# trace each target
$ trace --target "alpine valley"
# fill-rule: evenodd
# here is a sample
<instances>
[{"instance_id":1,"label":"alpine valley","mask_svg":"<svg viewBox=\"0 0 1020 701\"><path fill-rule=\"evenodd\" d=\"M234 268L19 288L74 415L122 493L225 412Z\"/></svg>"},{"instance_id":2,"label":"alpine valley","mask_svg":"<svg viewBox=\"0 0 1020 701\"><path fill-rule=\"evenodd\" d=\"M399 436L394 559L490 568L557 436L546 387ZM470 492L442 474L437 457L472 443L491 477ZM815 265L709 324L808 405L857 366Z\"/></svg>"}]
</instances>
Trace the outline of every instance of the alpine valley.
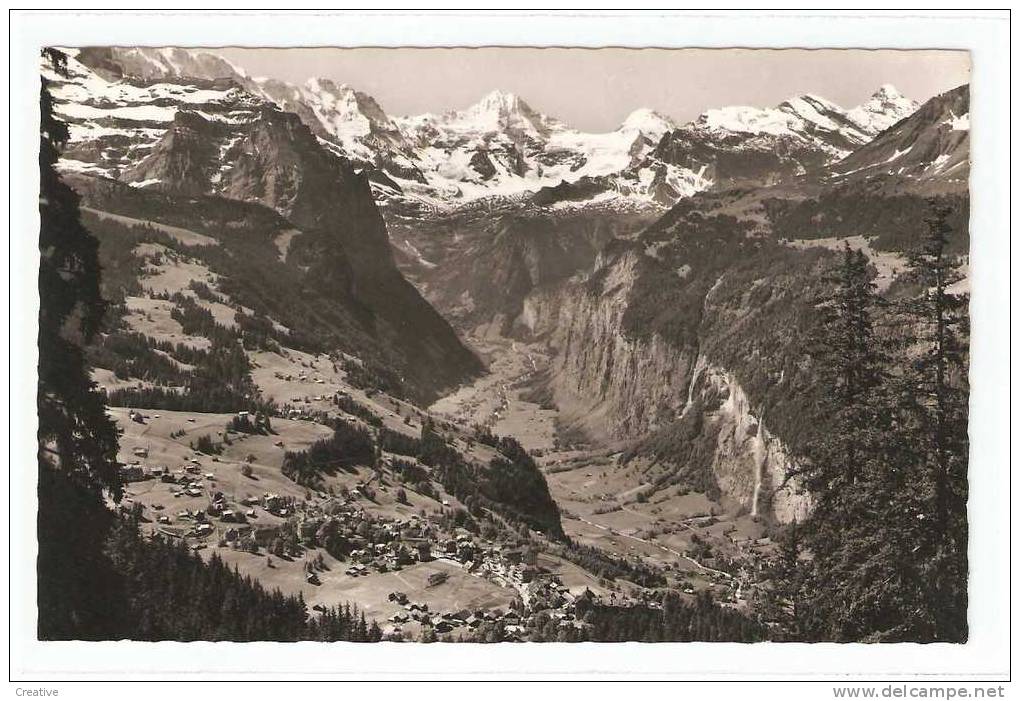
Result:
<instances>
[{"instance_id":1,"label":"alpine valley","mask_svg":"<svg viewBox=\"0 0 1020 701\"><path fill-rule=\"evenodd\" d=\"M180 49L66 48L64 69L43 69L55 115L70 131L56 168L80 198L82 224L97 237L107 314L86 355L119 429L124 497L116 507L139 516L143 532L178 541L269 589L301 597L311 621L348 602L392 639L613 640L622 607L662 608L665 589L678 594L685 617L709 606L716 622L690 639L765 639L773 622L768 574L781 535L810 515L818 498L799 476L809 446L834 425L806 410L826 395L811 351L827 276L847 248L863 252L879 294L894 303L918 291L905 274L934 206L947 208L957 293L968 291L969 93L966 84L919 104L885 84L860 106L843 107L815 94L795 95L772 107L719 106L684 124L641 104L614 131L587 134L528 105L525 97L495 90L465 110L397 117L357 88L314 77L300 86L252 76L213 53Z\"/></svg>"}]
</instances>

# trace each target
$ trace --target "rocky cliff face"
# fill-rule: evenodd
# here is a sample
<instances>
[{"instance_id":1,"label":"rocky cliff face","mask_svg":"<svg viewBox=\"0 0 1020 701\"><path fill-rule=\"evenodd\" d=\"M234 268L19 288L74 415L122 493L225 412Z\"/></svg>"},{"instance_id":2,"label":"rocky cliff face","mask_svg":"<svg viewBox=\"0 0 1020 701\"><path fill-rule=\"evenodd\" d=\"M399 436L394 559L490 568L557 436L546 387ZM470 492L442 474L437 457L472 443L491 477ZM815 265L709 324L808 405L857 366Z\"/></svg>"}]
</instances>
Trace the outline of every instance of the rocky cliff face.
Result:
<instances>
[{"instance_id":1,"label":"rocky cliff face","mask_svg":"<svg viewBox=\"0 0 1020 701\"><path fill-rule=\"evenodd\" d=\"M705 419L716 429L716 441L712 448L711 471L722 493L740 503L753 515L770 515L782 523L803 520L811 506L810 496L800 493L791 475L795 462L785 444L767 428L764 416L753 414L747 394L731 372L714 365L703 365L699 363L689 385L689 395L692 406L695 399L711 396L723 399L717 407L706 412Z\"/></svg>"},{"instance_id":2,"label":"rocky cliff face","mask_svg":"<svg viewBox=\"0 0 1020 701\"><path fill-rule=\"evenodd\" d=\"M163 137L152 149L150 153L136 165L127 168L120 177L123 181L142 187L150 184L160 188L169 183L174 190L182 194L194 195L203 194L209 187L210 178L219 167L217 143L222 136L218 123L203 118L192 112L179 112Z\"/></svg>"},{"instance_id":3,"label":"rocky cliff face","mask_svg":"<svg viewBox=\"0 0 1020 701\"><path fill-rule=\"evenodd\" d=\"M555 300L530 299L521 320L536 333L549 332L551 342L557 352L552 384L565 419L593 434L613 439L634 439L675 418L683 408L696 354L695 349L675 347L656 334L645 340L628 339L622 332L623 321L638 262L636 253L628 253L606 267L597 287L582 282L571 286Z\"/></svg>"},{"instance_id":4,"label":"rocky cliff face","mask_svg":"<svg viewBox=\"0 0 1020 701\"><path fill-rule=\"evenodd\" d=\"M843 161L874 175L862 182L804 183L800 186L700 194L683 201L632 239L607 244L587 278L565 285L560 292L544 291L527 297L517 322L523 331L548 338L557 353L551 382L567 420L597 436L654 444L658 458L670 452L687 455L681 442L697 439L712 457L707 463L722 492L753 510L765 508L765 495L783 484L799 448L824 427L824 418L812 418L808 409L820 391L805 345L833 253L820 246L812 250L790 245L789 241L867 232L877 250L907 251L917 244L929 205L916 183L929 176L947 191L958 188L956 171L966 171L968 110L965 87L932 99L914 114L899 121ZM769 138L825 134L830 139L864 138L865 116L833 114L823 119L803 106L804 119L787 109L771 114L733 113L730 127L753 128ZM767 508L779 518L793 518L807 507L801 498L787 489ZM951 247L966 252L966 199L951 202L958 215ZM897 159L908 160L917 150L919 175L889 174L886 166ZM680 425L694 404L704 425ZM714 133L721 128L707 117L702 125Z\"/></svg>"},{"instance_id":5,"label":"rocky cliff face","mask_svg":"<svg viewBox=\"0 0 1020 701\"><path fill-rule=\"evenodd\" d=\"M542 210L518 205L502 207L463 209L453 213L428 217L400 216L392 209L385 212L390 237L400 268L455 327L467 330L485 326L507 334L523 311L524 300L534 291L560 285L576 274L591 270L598 250L613 237L632 236L653 218L647 214L608 212L595 216L583 212Z\"/></svg>"},{"instance_id":6,"label":"rocky cliff face","mask_svg":"<svg viewBox=\"0 0 1020 701\"><path fill-rule=\"evenodd\" d=\"M700 469L708 471L724 497L743 506L749 512L787 522L804 517L811 502L788 480L794 461L784 441L766 427L761 407L756 409L734 373L704 356L696 334L681 342L658 333L638 337L626 334L624 320L642 263L641 252L632 248L621 254L600 258L593 275L559 290L538 292L527 297L517 322L521 333L547 337L556 354L549 381L564 422L595 437L629 444L657 434L687 436L679 440L701 444L677 446L666 454L697 454L707 457ZM698 412L699 432L673 431L692 412ZM711 292L703 302L712 306Z\"/></svg>"}]
</instances>

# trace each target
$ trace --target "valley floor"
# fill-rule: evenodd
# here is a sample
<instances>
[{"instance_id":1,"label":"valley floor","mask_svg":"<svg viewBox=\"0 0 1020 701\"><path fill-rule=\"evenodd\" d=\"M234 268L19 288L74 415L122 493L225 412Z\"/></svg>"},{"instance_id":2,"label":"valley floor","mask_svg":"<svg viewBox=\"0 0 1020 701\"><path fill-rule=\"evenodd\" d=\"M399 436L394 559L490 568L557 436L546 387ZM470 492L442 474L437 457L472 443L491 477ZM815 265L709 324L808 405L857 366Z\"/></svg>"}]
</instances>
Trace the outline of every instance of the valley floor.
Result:
<instances>
[{"instance_id":1,"label":"valley floor","mask_svg":"<svg viewBox=\"0 0 1020 701\"><path fill-rule=\"evenodd\" d=\"M534 377L549 370L550 352L541 342L528 343L491 335L466 339L487 360L490 373L435 402L429 409L435 414L468 426L479 423L500 435L514 435L537 459L546 477L550 492L560 509L564 529L568 537L616 556L667 570L672 583L688 594L711 588L716 599L737 607L747 606L747 588L755 584L754 568L760 556L772 548L763 523L731 505L714 502L701 493L689 492L677 486L663 487L646 498L642 494L653 485L643 474L650 466L641 458L624 465L616 446L605 445L594 435L579 443L575 434L564 436L560 431L560 411L548 402L543 405L524 399L532 394Z\"/></svg>"}]
</instances>

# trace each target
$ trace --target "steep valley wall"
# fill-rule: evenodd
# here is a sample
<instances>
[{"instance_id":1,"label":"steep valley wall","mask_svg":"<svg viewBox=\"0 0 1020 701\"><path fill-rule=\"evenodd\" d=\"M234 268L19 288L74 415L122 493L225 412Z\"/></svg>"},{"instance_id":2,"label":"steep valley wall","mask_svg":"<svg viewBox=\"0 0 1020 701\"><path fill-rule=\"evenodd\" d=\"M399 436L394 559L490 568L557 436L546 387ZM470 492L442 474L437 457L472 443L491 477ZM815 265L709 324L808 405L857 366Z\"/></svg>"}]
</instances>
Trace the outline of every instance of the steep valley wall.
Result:
<instances>
[{"instance_id":1,"label":"steep valley wall","mask_svg":"<svg viewBox=\"0 0 1020 701\"><path fill-rule=\"evenodd\" d=\"M654 333L642 338L629 337L624 331L624 318L641 253L631 251L610 261L599 260L596 267L600 274L587 280L576 279L561 288L532 294L526 299L516 327L519 333L546 338L555 352L549 381L564 424L582 429L594 438L622 443L638 441L677 422L697 404L706 429L695 440L705 441L699 452L710 456L708 466L721 493L754 514L770 514L782 523L803 518L810 506L808 498L786 483L794 461L781 440L767 429L733 373L701 354L697 337L679 344Z\"/></svg>"}]
</instances>

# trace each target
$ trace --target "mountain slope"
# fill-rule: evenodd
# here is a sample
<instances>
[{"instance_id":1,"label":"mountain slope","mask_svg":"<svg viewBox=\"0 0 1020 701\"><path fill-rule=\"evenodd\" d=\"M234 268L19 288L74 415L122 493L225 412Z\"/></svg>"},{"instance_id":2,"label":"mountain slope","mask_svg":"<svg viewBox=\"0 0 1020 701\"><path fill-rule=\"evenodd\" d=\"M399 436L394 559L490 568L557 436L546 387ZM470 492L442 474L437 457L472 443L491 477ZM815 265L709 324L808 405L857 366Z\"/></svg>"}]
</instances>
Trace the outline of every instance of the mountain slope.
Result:
<instances>
[{"instance_id":1,"label":"mountain slope","mask_svg":"<svg viewBox=\"0 0 1020 701\"><path fill-rule=\"evenodd\" d=\"M395 375L405 377L413 393L426 397L481 370L480 363L460 342L451 328L402 276L394 264L384 222L376 209L367 176L355 173L349 162L323 146L298 116L286 112L233 84L208 83L108 82L71 57L68 79L53 76L56 111L72 122L72 137L60 166L65 172L120 181L121 187L84 184L80 188L98 209L133 216L142 211L167 224L181 225L177 218L204 219L194 197L216 197L222 201L205 206L235 227L244 220L244 208L230 203L251 203L270 209L280 218L271 234L278 237L291 228L284 264L294 267L301 285L319 296L332 295L372 342L359 348L390 363ZM176 210L186 200L192 212ZM142 195L147 191L162 193L162 197Z\"/></svg>"},{"instance_id":2,"label":"mountain slope","mask_svg":"<svg viewBox=\"0 0 1020 701\"><path fill-rule=\"evenodd\" d=\"M882 133L872 141L832 166L828 171L834 181L862 180L878 176L891 175L917 181L942 181L964 187L969 177L969 85L964 85L935 97L910 116Z\"/></svg>"}]
</instances>

